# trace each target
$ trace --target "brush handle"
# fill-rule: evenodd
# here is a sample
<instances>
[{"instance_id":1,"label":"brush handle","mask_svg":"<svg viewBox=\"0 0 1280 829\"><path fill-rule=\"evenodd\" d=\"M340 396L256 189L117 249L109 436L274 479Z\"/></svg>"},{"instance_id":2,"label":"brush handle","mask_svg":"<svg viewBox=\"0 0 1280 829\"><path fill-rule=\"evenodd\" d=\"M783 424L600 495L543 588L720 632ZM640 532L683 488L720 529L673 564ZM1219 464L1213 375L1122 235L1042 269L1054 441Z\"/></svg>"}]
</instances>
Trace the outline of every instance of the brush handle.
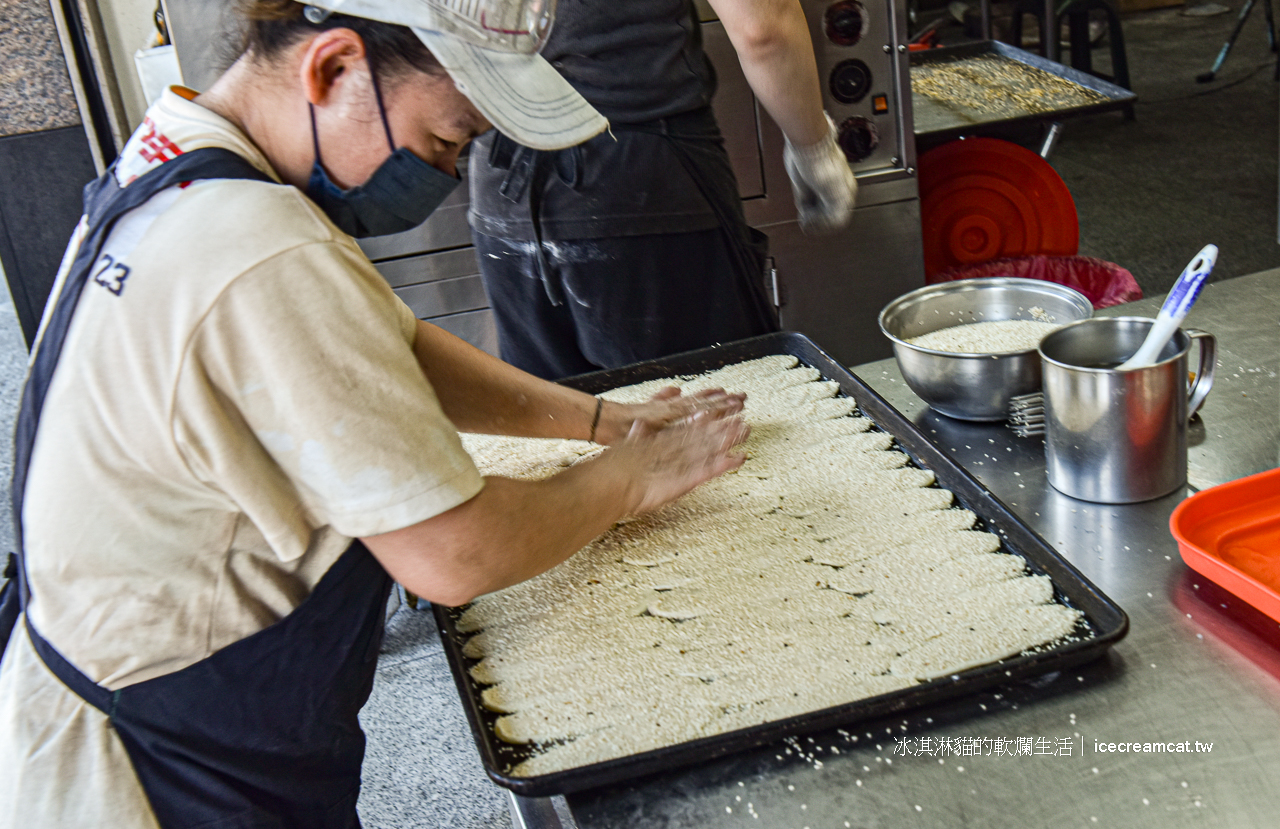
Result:
<instances>
[{"instance_id":1,"label":"brush handle","mask_svg":"<svg viewBox=\"0 0 1280 829\"><path fill-rule=\"evenodd\" d=\"M1171 290L1160 311L1162 315L1166 313L1180 320L1185 318L1201 291L1216 263L1218 248L1211 244L1205 246L1184 270Z\"/></svg>"},{"instance_id":2,"label":"brush handle","mask_svg":"<svg viewBox=\"0 0 1280 829\"><path fill-rule=\"evenodd\" d=\"M1151 365L1187 315L1200 293L1215 265L1218 249L1214 244L1205 246L1187 266L1179 277L1162 306L1148 335L1136 353L1116 369L1125 370Z\"/></svg>"}]
</instances>

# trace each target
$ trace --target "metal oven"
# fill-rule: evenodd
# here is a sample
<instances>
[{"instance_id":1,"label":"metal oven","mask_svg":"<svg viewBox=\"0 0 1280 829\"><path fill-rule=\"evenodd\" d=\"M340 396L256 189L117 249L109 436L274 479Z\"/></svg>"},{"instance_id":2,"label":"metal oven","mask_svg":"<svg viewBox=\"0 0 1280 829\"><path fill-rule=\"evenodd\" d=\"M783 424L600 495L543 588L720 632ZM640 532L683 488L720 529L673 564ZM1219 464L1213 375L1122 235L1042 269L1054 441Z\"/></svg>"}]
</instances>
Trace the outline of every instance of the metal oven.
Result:
<instances>
[{"instance_id":1,"label":"metal oven","mask_svg":"<svg viewBox=\"0 0 1280 829\"><path fill-rule=\"evenodd\" d=\"M846 365L888 356L891 350L876 326L878 311L892 299L924 283L906 42L906 0L802 0L814 41L826 107L841 129L840 139L861 184L853 225L830 236L806 237L799 231L789 183L782 164L783 135L755 101L724 29L704 0L698 0L704 45L720 79L713 105L736 173L748 221L770 235L772 260L767 282L786 328L806 333ZM496 354L496 336L467 226L467 187L462 185L423 225L405 233L365 240L360 243L380 272L420 318L427 319ZM229 0L163 0L186 84L197 89L207 88L218 74L217 46L229 20Z\"/></svg>"}]
</instances>

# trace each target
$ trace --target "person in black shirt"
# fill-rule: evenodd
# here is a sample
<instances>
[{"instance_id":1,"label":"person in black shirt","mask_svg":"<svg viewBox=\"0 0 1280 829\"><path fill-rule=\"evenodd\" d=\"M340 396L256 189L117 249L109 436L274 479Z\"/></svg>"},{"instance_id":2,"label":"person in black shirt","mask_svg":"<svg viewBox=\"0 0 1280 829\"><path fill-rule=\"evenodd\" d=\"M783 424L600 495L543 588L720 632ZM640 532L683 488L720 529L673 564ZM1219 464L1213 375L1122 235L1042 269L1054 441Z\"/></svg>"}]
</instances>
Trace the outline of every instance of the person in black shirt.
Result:
<instances>
[{"instance_id":1,"label":"person in black shirt","mask_svg":"<svg viewBox=\"0 0 1280 829\"><path fill-rule=\"evenodd\" d=\"M477 140L470 155L471 223L482 274L496 320L502 358L527 371L551 379L625 364L777 330L777 318L762 286L767 237L745 224L736 181L710 106L717 80L702 47L700 28L692 0L559 0L556 25L542 54L610 123L610 130L566 151L538 152L494 130ZM852 215L857 184L823 110L812 44L799 0L710 0L734 46L752 89L786 136L786 161L803 229L818 233L845 225Z\"/></svg>"}]
</instances>

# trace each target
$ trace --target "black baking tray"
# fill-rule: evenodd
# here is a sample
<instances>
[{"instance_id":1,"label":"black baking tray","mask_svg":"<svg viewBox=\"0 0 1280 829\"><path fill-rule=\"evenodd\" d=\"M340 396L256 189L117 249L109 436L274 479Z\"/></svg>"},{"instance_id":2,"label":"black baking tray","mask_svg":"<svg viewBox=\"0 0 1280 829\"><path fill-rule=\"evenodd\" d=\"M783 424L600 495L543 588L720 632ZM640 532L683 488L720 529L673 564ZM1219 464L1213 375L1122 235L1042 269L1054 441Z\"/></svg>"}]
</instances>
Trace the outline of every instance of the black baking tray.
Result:
<instances>
[{"instance_id":1,"label":"black baking tray","mask_svg":"<svg viewBox=\"0 0 1280 829\"><path fill-rule=\"evenodd\" d=\"M895 438L897 444L918 466L933 470L939 486L953 491L957 503L979 516L979 527L1000 534L1004 551L1021 555L1033 573L1050 575L1058 600L1083 612L1084 617L1070 641L868 699L595 764L534 777L516 777L505 771L528 755L528 748L504 743L495 736L493 725L499 715L484 709L479 698L484 686L472 680L466 671L477 662L462 655L462 647L468 637L455 629L460 610L433 604L444 648L485 769L491 780L521 796L538 797L563 794L630 780L639 776L701 762L768 744L792 736L824 730L972 693L992 685L1055 671L1094 659L1127 633L1129 620L1124 612L986 489L873 390L802 334L782 332L564 380L562 384L591 393L661 378L698 374L750 359L779 354L795 355L802 364L819 369L826 379L837 381L845 394L854 398L861 413Z\"/></svg>"},{"instance_id":2,"label":"black baking tray","mask_svg":"<svg viewBox=\"0 0 1280 829\"><path fill-rule=\"evenodd\" d=\"M910 58L911 68L963 61L989 56L1011 63L1035 67L1063 81L1094 93L1102 98L1086 104L1034 111L1012 106L1001 112L985 112L953 103L943 103L918 93L912 96L913 122L915 135L932 143L947 139L999 130L1018 124L1049 121L1132 107L1137 100L1136 93L1098 77L998 41L981 41L959 45L912 52Z\"/></svg>"}]
</instances>

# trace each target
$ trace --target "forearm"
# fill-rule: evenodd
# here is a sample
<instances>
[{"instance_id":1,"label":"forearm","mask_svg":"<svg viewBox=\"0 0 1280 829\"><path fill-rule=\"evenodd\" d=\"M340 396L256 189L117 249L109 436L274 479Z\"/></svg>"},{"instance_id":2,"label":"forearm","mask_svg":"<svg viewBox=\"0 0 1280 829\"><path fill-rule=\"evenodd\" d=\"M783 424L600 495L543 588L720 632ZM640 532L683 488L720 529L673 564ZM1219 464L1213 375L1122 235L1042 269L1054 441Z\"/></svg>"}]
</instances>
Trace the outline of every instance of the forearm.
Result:
<instances>
[{"instance_id":1,"label":"forearm","mask_svg":"<svg viewBox=\"0 0 1280 829\"><path fill-rule=\"evenodd\" d=\"M464 604L477 596L524 581L559 564L615 524L635 506L633 488L617 465L602 460L573 467L547 480L532 482L488 477L485 488L475 498L436 517L403 530L363 539L368 547L398 583L430 601L452 606Z\"/></svg>"},{"instance_id":2,"label":"forearm","mask_svg":"<svg viewBox=\"0 0 1280 829\"><path fill-rule=\"evenodd\" d=\"M413 351L433 387L445 413L460 431L530 437L588 439L597 403L592 396L534 377L478 349L436 326L420 321Z\"/></svg>"},{"instance_id":3,"label":"forearm","mask_svg":"<svg viewBox=\"0 0 1280 829\"><path fill-rule=\"evenodd\" d=\"M637 418L657 427L701 409L713 412L717 418L741 412L743 395L726 395L719 389L681 398L674 387L659 394L646 404L625 405L608 401L537 378L497 359L436 326L420 321L413 348L418 362L435 391L443 411L459 431L515 436L591 440L610 446L626 438Z\"/></svg>"},{"instance_id":4,"label":"forearm","mask_svg":"<svg viewBox=\"0 0 1280 829\"><path fill-rule=\"evenodd\" d=\"M793 145L802 146L819 142L827 133L816 63L806 18L798 0L710 0L735 48L745 76L756 96Z\"/></svg>"},{"instance_id":5,"label":"forearm","mask_svg":"<svg viewBox=\"0 0 1280 829\"><path fill-rule=\"evenodd\" d=\"M403 529L363 539L391 576L410 590L435 602L457 606L479 595L526 580L562 562L624 516L654 511L708 480L740 466L744 459L732 451L746 439L750 429L732 413L740 409L741 398L728 398L713 407L697 410L667 426L653 427L640 420L627 436L603 454L570 467L549 479L533 482L490 477L481 493L462 505Z\"/></svg>"}]
</instances>

